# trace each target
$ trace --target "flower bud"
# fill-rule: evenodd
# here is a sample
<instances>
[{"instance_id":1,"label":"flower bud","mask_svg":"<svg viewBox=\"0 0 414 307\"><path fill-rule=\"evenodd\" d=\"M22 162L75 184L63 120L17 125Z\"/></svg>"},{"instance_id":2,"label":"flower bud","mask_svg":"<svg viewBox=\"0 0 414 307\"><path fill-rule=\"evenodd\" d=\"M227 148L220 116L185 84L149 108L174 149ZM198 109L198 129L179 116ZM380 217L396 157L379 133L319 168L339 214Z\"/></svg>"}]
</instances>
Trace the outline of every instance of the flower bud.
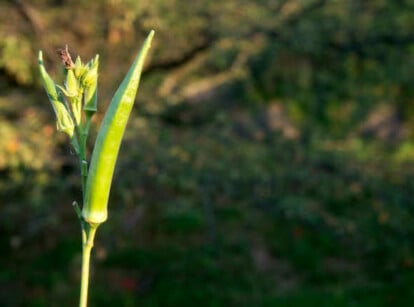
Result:
<instances>
[{"instance_id":1,"label":"flower bud","mask_svg":"<svg viewBox=\"0 0 414 307\"><path fill-rule=\"evenodd\" d=\"M39 51L38 60L39 68L43 83L45 89L54 110L56 116L57 122L56 121L57 130L65 133L72 137L74 130L74 123L70 114L65 104L64 98L58 92L56 85L47 72L44 66L43 62L43 58L42 51Z\"/></svg>"},{"instance_id":2,"label":"flower bud","mask_svg":"<svg viewBox=\"0 0 414 307\"><path fill-rule=\"evenodd\" d=\"M82 76L85 71L85 68L82 62L80 57L78 56L76 59L75 63L74 72L76 78L78 79Z\"/></svg>"},{"instance_id":3,"label":"flower bud","mask_svg":"<svg viewBox=\"0 0 414 307\"><path fill-rule=\"evenodd\" d=\"M69 97L77 96L78 94L79 86L78 81L75 76L73 69L71 69L67 70L65 85L66 91Z\"/></svg>"},{"instance_id":4,"label":"flower bud","mask_svg":"<svg viewBox=\"0 0 414 307\"><path fill-rule=\"evenodd\" d=\"M43 63L43 56L42 51L39 51L38 58L38 63L40 71L40 72L43 82L44 87L48 96L50 100L58 100L58 94L55 83L54 82L49 75L46 70Z\"/></svg>"},{"instance_id":5,"label":"flower bud","mask_svg":"<svg viewBox=\"0 0 414 307\"><path fill-rule=\"evenodd\" d=\"M99 62L99 55L96 55L94 59L93 59L86 65L86 69L81 79L81 82L82 86L88 87L93 86L97 79Z\"/></svg>"},{"instance_id":6,"label":"flower bud","mask_svg":"<svg viewBox=\"0 0 414 307\"><path fill-rule=\"evenodd\" d=\"M98 73L99 59L99 55L96 55L94 59L91 60L88 64L89 69L84 75L82 79L81 83L85 88L85 102L84 109L87 113L91 113L90 115L97 111L97 89Z\"/></svg>"},{"instance_id":7,"label":"flower bud","mask_svg":"<svg viewBox=\"0 0 414 307\"><path fill-rule=\"evenodd\" d=\"M74 128L75 126L71 116L66 107L64 103L58 100L59 101L52 101L52 105L56 115L57 120L56 124L58 132L59 131L61 131L65 133L71 138L72 138L74 132Z\"/></svg>"}]
</instances>

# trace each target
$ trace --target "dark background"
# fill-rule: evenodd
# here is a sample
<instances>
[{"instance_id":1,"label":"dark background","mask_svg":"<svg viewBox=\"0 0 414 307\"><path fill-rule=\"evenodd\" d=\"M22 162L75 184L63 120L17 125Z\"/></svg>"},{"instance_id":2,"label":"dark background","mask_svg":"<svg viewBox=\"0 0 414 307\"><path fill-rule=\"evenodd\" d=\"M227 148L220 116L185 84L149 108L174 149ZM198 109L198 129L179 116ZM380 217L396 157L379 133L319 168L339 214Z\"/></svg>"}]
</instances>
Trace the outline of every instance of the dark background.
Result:
<instances>
[{"instance_id":1,"label":"dark background","mask_svg":"<svg viewBox=\"0 0 414 307\"><path fill-rule=\"evenodd\" d=\"M414 130L413 88L414 62L414 0L346 0L232 0L218 1L148 0L66 1L62 0L6 1L0 1L0 306L76 306L78 297L81 245L79 225L70 203L81 198L78 166L65 135L56 132L54 114L40 83L36 61L39 48L44 52L46 65L52 76L62 82L62 68L55 49L68 44L73 57L80 55L85 62L100 53L99 108L89 149L109 101L148 32L155 28L156 34L121 151L111 193L109 220L99 228L93 255L90 306L410 306L414 298L414 197Z\"/></svg>"}]
</instances>

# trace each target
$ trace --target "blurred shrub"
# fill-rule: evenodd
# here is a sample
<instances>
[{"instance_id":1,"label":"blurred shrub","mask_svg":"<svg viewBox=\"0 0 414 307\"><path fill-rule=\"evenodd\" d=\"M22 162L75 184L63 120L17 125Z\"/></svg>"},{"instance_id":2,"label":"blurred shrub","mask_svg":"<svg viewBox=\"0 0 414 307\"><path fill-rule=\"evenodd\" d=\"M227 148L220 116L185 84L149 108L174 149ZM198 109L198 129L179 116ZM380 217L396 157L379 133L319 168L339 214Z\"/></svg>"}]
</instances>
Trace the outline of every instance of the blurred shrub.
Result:
<instances>
[{"instance_id":1,"label":"blurred shrub","mask_svg":"<svg viewBox=\"0 0 414 307\"><path fill-rule=\"evenodd\" d=\"M32 50L30 41L26 37L22 36L13 36L9 34L0 32L0 36L3 38L0 41L0 70L6 71L11 77L15 79L18 84L23 85L28 85L33 82L32 65Z\"/></svg>"}]
</instances>

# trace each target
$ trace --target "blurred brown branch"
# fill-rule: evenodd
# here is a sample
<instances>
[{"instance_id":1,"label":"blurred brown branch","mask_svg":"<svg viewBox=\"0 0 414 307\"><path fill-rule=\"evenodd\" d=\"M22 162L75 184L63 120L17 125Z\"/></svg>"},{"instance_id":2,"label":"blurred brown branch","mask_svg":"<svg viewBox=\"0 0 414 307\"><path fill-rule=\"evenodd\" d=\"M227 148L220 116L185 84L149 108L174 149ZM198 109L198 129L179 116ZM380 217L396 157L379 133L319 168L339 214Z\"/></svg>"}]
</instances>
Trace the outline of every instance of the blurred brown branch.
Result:
<instances>
[{"instance_id":1,"label":"blurred brown branch","mask_svg":"<svg viewBox=\"0 0 414 307\"><path fill-rule=\"evenodd\" d=\"M21 15L30 25L32 30L36 35L40 36L44 29L44 25L41 19L40 15L37 10L26 2L19 0L13 0L13 3L16 7Z\"/></svg>"}]
</instances>

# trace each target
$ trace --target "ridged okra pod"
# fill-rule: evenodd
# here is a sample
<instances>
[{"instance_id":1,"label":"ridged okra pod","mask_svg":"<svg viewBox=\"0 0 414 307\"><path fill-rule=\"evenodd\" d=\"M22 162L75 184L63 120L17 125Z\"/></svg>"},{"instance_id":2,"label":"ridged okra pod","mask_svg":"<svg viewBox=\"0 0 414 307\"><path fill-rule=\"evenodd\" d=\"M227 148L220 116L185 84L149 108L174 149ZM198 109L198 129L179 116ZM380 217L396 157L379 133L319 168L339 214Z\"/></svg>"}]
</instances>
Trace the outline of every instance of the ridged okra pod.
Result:
<instances>
[{"instance_id":1,"label":"ridged okra pod","mask_svg":"<svg viewBox=\"0 0 414 307\"><path fill-rule=\"evenodd\" d=\"M107 218L107 207L112 179L119 150L127 122L133 106L138 88L145 58L150 47L152 39L155 31L151 31L142 46L126 76L117 90L111 102L105 115L97 136L91 160L86 187L82 217L87 223L94 224L99 224L104 222Z\"/></svg>"}]
</instances>

